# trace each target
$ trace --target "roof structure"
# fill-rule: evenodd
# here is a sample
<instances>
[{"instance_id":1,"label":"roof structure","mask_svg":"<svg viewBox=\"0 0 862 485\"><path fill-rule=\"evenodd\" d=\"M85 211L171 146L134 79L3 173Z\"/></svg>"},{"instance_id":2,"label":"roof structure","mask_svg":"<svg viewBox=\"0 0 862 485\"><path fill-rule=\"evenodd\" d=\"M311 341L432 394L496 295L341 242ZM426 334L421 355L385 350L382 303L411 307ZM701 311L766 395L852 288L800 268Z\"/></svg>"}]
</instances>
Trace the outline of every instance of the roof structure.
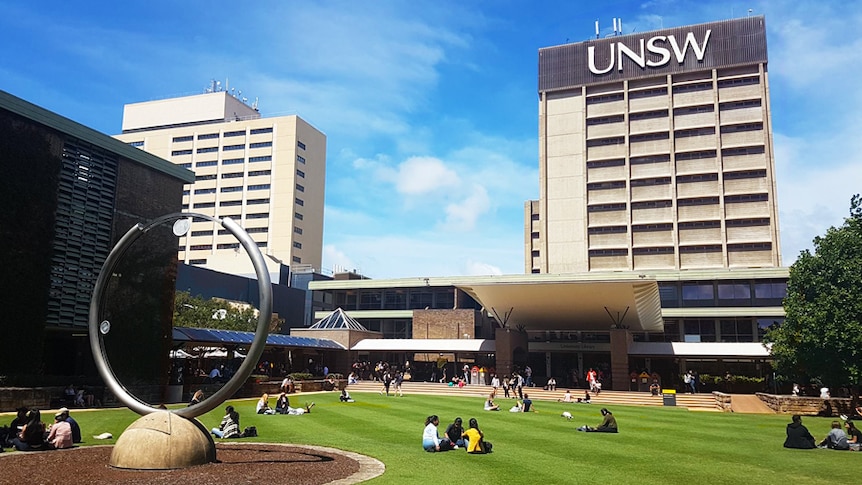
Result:
<instances>
[{"instance_id":1,"label":"roof structure","mask_svg":"<svg viewBox=\"0 0 862 485\"><path fill-rule=\"evenodd\" d=\"M251 345L254 339L255 333L251 332L234 331L217 329L174 327L173 340L179 342L222 344ZM330 339L302 337L280 334L269 334L265 345L280 347L326 349L338 350L347 350L344 346Z\"/></svg>"},{"instance_id":2,"label":"roof structure","mask_svg":"<svg viewBox=\"0 0 862 485\"><path fill-rule=\"evenodd\" d=\"M338 307L328 315L308 328L311 329L324 329L328 330L337 329L343 329L363 331L369 331L357 321L351 317L339 307Z\"/></svg>"},{"instance_id":3,"label":"roof structure","mask_svg":"<svg viewBox=\"0 0 862 485\"><path fill-rule=\"evenodd\" d=\"M356 343L350 350L357 351L411 352L472 352L493 353L497 350L495 340L477 339L365 339Z\"/></svg>"}]
</instances>

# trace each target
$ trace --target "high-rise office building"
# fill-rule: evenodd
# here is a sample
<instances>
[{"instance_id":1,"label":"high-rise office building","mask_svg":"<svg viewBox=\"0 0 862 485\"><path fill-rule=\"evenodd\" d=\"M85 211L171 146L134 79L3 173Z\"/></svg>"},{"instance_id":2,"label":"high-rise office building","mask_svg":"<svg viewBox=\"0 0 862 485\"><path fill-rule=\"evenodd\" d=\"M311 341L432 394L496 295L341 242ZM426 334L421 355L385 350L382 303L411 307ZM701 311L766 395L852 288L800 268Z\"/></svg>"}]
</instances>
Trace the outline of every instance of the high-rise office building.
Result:
<instances>
[{"instance_id":1,"label":"high-rise office building","mask_svg":"<svg viewBox=\"0 0 862 485\"><path fill-rule=\"evenodd\" d=\"M525 204L525 269L527 273L579 273L588 271L701 269L780 266L780 253L764 17L756 16L650 32L613 36L541 49L539 53L539 131L540 199Z\"/></svg>"},{"instance_id":2,"label":"high-rise office building","mask_svg":"<svg viewBox=\"0 0 862 485\"><path fill-rule=\"evenodd\" d=\"M183 209L220 218L229 217L240 223L257 243L273 273L277 273L280 265L321 268L326 154L326 136L299 116L262 117L256 108L228 92L213 86L210 93L125 105L122 132L117 138L195 172L195 182L184 187ZM226 231L210 221L195 221L186 237L179 239L179 259L186 263L237 275L254 275L251 264L238 242Z\"/></svg>"}]
</instances>

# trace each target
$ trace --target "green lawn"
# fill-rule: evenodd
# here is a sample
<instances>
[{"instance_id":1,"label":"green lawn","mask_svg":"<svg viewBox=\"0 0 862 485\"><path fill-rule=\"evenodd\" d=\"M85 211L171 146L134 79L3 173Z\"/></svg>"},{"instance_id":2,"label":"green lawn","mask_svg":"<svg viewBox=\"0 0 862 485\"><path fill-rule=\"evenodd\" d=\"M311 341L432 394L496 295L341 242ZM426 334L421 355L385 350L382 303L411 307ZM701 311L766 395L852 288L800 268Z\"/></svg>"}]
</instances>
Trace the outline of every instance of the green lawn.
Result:
<instances>
[{"instance_id":1,"label":"green lawn","mask_svg":"<svg viewBox=\"0 0 862 485\"><path fill-rule=\"evenodd\" d=\"M786 450L782 446L788 416L739 415L726 413L693 412L673 407L611 407L620 427L620 434L581 433L575 429L584 424L597 425L601 420L598 404L589 405L537 402L539 413L484 412L481 399L456 397L408 395L402 398L386 397L371 393L354 393L355 403L339 403L337 392L291 397L294 406L313 400L317 403L311 414L302 416L266 416L254 414L254 400L232 401L241 415L241 427L256 425L260 437L242 441L277 442L321 445L353 451L375 457L386 464L386 473L370 483L391 484L446 482L537 484L603 483L639 484L695 483L714 484L829 484L857 481L862 453L825 450ZM491 455L467 455L462 449L444 453L426 453L420 446L425 417L430 414L440 415L440 434L455 417L477 418L487 440L495 445ZM86 445L115 443L91 439L92 435L108 431L117 437L138 415L124 409L72 413L83 429ZM802 421L819 440L829 431L831 419L807 417ZM209 428L218 425L223 413L221 409L199 418ZM559 415L566 409L575 417L569 422ZM510 403L501 399L504 408ZM6 414L3 424L12 417Z\"/></svg>"}]
</instances>

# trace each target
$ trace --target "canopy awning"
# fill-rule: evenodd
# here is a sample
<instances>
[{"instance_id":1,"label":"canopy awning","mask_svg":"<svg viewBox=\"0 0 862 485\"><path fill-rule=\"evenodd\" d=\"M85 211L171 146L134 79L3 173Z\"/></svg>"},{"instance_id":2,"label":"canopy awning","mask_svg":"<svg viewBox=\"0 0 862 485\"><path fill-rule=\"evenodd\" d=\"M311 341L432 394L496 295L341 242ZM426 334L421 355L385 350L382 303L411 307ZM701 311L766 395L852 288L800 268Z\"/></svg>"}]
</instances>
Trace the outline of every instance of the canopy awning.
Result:
<instances>
[{"instance_id":1,"label":"canopy awning","mask_svg":"<svg viewBox=\"0 0 862 485\"><path fill-rule=\"evenodd\" d=\"M202 343L249 345L254 341L255 332L246 332L215 329L180 327L174 327L175 341ZM302 348L311 348L329 350L346 350L346 348L337 342L329 339L302 337L280 334L269 334L266 341L266 345L279 347ZM184 336L185 340L175 338L177 333Z\"/></svg>"},{"instance_id":2,"label":"canopy awning","mask_svg":"<svg viewBox=\"0 0 862 485\"><path fill-rule=\"evenodd\" d=\"M577 280L559 280L552 276L546 279L507 281L495 281L457 286L482 304L488 312L492 312L502 319L508 314L507 326L514 328L520 325L529 330L598 330L617 327L638 331L659 332L664 329L657 281L649 278L613 278L603 279L599 276Z\"/></svg>"},{"instance_id":3,"label":"canopy awning","mask_svg":"<svg viewBox=\"0 0 862 485\"><path fill-rule=\"evenodd\" d=\"M630 344L628 354L634 356L658 356L736 358L766 358L770 357L769 349L762 343L756 342L634 342Z\"/></svg>"},{"instance_id":4,"label":"canopy awning","mask_svg":"<svg viewBox=\"0 0 862 485\"><path fill-rule=\"evenodd\" d=\"M364 339L354 345L351 350L358 351L401 352L458 352L495 353L495 340L477 339Z\"/></svg>"}]
</instances>

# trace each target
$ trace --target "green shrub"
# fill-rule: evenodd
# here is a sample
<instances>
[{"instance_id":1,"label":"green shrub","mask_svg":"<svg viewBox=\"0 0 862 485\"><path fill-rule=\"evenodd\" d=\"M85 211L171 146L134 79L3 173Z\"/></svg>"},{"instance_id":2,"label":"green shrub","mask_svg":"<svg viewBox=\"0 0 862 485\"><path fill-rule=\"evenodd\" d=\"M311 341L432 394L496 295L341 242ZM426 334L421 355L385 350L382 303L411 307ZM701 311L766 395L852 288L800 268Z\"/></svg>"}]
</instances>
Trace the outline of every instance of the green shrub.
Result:
<instances>
[{"instance_id":1,"label":"green shrub","mask_svg":"<svg viewBox=\"0 0 862 485\"><path fill-rule=\"evenodd\" d=\"M313 374L309 373L300 372L296 372L288 375L293 381L313 380L314 378Z\"/></svg>"}]
</instances>

